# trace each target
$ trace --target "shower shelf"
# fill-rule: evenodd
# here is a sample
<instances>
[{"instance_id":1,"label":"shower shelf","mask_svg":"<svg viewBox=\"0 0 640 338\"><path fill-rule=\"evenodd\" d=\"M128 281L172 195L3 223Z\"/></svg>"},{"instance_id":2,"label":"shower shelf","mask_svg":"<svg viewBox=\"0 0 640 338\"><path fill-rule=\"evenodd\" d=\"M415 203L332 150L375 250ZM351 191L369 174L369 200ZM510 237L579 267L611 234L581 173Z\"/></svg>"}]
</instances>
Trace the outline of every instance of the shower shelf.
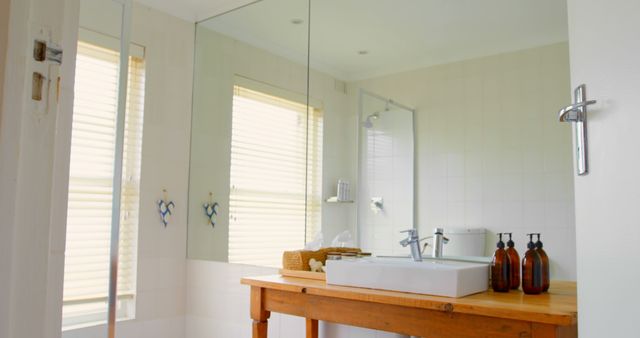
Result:
<instances>
[{"instance_id":1,"label":"shower shelf","mask_svg":"<svg viewBox=\"0 0 640 338\"><path fill-rule=\"evenodd\" d=\"M336 196L332 196L334 197L330 197L324 200L327 203L354 203L354 201L352 200L346 200L342 201L338 200Z\"/></svg>"}]
</instances>

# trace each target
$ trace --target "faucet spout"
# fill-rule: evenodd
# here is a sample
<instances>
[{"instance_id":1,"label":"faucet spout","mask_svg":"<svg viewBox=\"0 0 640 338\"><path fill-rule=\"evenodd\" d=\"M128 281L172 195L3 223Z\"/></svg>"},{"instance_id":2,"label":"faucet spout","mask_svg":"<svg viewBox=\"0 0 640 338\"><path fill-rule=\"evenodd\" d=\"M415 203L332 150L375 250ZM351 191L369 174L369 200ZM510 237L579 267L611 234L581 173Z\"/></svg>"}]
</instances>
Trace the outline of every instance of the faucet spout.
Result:
<instances>
[{"instance_id":1,"label":"faucet spout","mask_svg":"<svg viewBox=\"0 0 640 338\"><path fill-rule=\"evenodd\" d=\"M418 262L422 261L422 254L420 246L420 240L417 229L410 229L403 231L400 233L407 233L408 237L399 242L403 247L410 246L411 254L413 260Z\"/></svg>"},{"instance_id":2,"label":"faucet spout","mask_svg":"<svg viewBox=\"0 0 640 338\"><path fill-rule=\"evenodd\" d=\"M442 258L443 254L443 245L448 243L449 239L448 238L444 236L444 229L442 228L435 228L434 230L433 241L433 246L432 257L435 258Z\"/></svg>"}]
</instances>

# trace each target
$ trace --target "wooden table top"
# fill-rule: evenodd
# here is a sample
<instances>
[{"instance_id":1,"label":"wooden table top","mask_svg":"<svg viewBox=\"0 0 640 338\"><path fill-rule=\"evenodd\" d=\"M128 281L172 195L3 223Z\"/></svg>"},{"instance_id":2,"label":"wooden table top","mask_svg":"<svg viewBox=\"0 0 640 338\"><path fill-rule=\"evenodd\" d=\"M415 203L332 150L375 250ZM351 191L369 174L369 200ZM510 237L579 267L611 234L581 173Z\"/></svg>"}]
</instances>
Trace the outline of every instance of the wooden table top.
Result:
<instances>
[{"instance_id":1,"label":"wooden table top","mask_svg":"<svg viewBox=\"0 0 640 338\"><path fill-rule=\"evenodd\" d=\"M328 285L325 281L275 275L245 278L241 279L242 284L264 288L321 296L395 305L436 310L448 312L469 314L566 326L577 324L577 300L576 283L567 281L552 281L549 292L538 295L525 295L521 290L511 291L507 293L500 293L489 291L460 298L454 298L407 293L362 288Z\"/></svg>"}]
</instances>

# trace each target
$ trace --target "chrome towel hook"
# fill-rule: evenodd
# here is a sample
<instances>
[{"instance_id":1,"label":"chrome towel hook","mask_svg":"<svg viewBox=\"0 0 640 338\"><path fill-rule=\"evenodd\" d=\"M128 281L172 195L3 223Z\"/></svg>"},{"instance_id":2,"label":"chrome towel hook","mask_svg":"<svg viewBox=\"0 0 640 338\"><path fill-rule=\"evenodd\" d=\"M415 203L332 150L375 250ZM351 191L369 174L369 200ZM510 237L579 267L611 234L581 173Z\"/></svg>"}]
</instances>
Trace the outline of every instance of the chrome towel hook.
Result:
<instances>
[{"instance_id":1,"label":"chrome towel hook","mask_svg":"<svg viewBox=\"0 0 640 338\"><path fill-rule=\"evenodd\" d=\"M558 118L560 122L571 122L573 125L574 133L574 141L576 165L576 170L578 175L584 175L588 174L587 119L587 106L594 104L598 101L594 100L586 100L586 85L582 84L574 90L574 104L568 106L561 109L558 113Z\"/></svg>"}]
</instances>

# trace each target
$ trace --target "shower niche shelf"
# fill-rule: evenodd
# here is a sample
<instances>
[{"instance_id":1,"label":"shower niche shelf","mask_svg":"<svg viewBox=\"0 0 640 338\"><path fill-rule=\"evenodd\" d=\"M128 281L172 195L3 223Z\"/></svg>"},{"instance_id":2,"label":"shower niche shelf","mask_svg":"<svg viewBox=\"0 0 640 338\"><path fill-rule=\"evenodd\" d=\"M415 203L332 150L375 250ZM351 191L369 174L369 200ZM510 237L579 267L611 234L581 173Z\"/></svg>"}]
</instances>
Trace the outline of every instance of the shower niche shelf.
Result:
<instances>
[{"instance_id":1,"label":"shower niche shelf","mask_svg":"<svg viewBox=\"0 0 640 338\"><path fill-rule=\"evenodd\" d=\"M354 203L354 201L352 200L338 200L337 196L332 196L334 197L330 197L324 200L327 203L333 203L337 204L346 203Z\"/></svg>"}]
</instances>

